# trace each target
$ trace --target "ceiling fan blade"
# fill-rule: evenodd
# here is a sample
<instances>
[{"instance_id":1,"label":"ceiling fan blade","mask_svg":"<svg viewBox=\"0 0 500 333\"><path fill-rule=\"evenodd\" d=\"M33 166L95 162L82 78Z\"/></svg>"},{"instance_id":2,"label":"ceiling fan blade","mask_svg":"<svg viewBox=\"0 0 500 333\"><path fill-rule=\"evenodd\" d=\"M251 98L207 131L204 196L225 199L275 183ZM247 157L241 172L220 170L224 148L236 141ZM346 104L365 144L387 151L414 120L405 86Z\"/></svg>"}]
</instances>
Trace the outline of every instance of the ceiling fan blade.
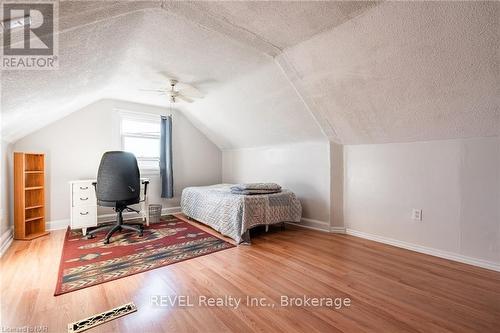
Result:
<instances>
[{"instance_id":1,"label":"ceiling fan blade","mask_svg":"<svg viewBox=\"0 0 500 333\"><path fill-rule=\"evenodd\" d=\"M163 93L167 92L167 90L157 89L139 89L140 91L153 92L159 92Z\"/></svg>"},{"instance_id":2,"label":"ceiling fan blade","mask_svg":"<svg viewBox=\"0 0 500 333\"><path fill-rule=\"evenodd\" d=\"M203 93L194 87L186 84L182 84L180 89L179 92L180 93L193 98L203 98Z\"/></svg>"},{"instance_id":3,"label":"ceiling fan blade","mask_svg":"<svg viewBox=\"0 0 500 333\"><path fill-rule=\"evenodd\" d=\"M177 94L175 97L184 101L188 103L190 103L194 102L194 100L188 97L181 94Z\"/></svg>"}]
</instances>

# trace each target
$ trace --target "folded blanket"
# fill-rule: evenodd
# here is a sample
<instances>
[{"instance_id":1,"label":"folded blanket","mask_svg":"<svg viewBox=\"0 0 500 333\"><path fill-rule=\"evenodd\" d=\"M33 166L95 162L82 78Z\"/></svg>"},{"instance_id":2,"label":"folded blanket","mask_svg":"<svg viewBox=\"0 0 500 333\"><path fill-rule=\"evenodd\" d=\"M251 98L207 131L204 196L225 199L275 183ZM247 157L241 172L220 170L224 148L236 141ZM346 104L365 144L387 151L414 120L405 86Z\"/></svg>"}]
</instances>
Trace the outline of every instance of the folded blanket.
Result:
<instances>
[{"instance_id":1,"label":"folded blanket","mask_svg":"<svg viewBox=\"0 0 500 333\"><path fill-rule=\"evenodd\" d=\"M231 189L231 193L233 194L246 195L257 195L278 193L281 192L281 189L270 190L260 189L251 189L245 190Z\"/></svg>"},{"instance_id":2,"label":"folded blanket","mask_svg":"<svg viewBox=\"0 0 500 333\"><path fill-rule=\"evenodd\" d=\"M243 191L248 190L270 190L277 191L281 190L281 186L275 183L245 183L243 184L236 184L232 186L231 185L231 190L239 190Z\"/></svg>"}]
</instances>

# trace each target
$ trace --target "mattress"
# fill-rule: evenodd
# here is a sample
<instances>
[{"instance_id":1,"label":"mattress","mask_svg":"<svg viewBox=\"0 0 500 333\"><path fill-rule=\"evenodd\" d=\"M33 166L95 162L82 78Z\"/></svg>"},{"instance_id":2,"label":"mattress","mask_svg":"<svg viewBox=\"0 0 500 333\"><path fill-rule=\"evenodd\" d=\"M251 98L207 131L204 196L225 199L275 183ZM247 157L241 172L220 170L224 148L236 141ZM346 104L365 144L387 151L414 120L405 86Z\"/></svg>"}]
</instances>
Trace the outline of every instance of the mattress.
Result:
<instances>
[{"instance_id":1,"label":"mattress","mask_svg":"<svg viewBox=\"0 0 500 333\"><path fill-rule=\"evenodd\" d=\"M184 214L211 227L222 234L233 239L238 243L249 241L248 230L259 225L268 225L285 222L300 222L302 210L300 203L293 192L284 189L279 193L260 195L244 195L232 194L230 188L233 184L217 184L217 185L198 187L188 187L183 190L181 200L181 207Z\"/></svg>"}]
</instances>

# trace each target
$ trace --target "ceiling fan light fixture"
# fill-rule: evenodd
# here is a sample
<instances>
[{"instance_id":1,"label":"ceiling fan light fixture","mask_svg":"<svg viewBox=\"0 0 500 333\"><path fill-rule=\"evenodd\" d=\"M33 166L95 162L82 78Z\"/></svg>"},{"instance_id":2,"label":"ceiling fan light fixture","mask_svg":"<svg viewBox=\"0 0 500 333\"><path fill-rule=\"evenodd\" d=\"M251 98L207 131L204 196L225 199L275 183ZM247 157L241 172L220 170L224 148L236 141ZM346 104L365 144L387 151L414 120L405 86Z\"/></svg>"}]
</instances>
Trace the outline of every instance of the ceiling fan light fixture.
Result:
<instances>
[{"instance_id":1,"label":"ceiling fan light fixture","mask_svg":"<svg viewBox=\"0 0 500 333\"><path fill-rule=\"evenodd\" d=\"M183 101L189 103L194 102L194 98L203 98L199 92L196 88L191 86L188 84L182 84L182 86L186 86L188 89L176 90L176 85L180 82L176 79L169 79L170 83L170 89L166 88L162 89L140 89L141 91L158 92L164 94L168 94L170 103L175 103L179 101ZM195 93L193 97L188 91L197 92L198 96L197 97ZM187 96L186 94L186 90L187 90Z\"/></svg>"}]
</instances>

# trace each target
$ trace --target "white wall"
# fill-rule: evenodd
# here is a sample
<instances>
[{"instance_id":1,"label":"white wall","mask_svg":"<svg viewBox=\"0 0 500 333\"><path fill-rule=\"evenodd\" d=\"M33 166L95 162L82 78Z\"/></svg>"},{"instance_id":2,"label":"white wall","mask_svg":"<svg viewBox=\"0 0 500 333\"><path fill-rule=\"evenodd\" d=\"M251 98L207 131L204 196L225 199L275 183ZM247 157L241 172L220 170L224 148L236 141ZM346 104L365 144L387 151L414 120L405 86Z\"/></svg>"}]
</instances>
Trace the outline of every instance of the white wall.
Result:
<instances>
[{"instance_id":1,"label":"white wall","mask_svg":"<svg viewBox=\"0 0 500 333\"><path fill-rule=\"evenodd\" d=\"M0 159L1 157L0 166L0 235L2 235L9 229L11 225L9 222L9 208L11 200L8 194L9 188L12 184L12 179L10 176L11 172L8 162L12 160L12 144L11 144L3 140L1 142Z\"/></svg>"},{"instance_id":2,"label":"white wall","mask_svg":"<svg viewBox=\"0 0 500 333\"><path fill-rule=\"evenodd\" d=\"M344 146L345 169L344 218L347 228L373 235L452 253L463 256L500 264L500 137L395 144L361 145ZM412 208L423 209L423 221L416 221L411 219Z\"/></svg>"},{"instance_id":3,"label":"white wall","mask_svg":"<svg viewBox=\"0 0 500 333\"><path fill-rule=\"evenodd\" d=\"M296 144L229 150L223 150L223 181L227 183L258 182L275 182L295 192L300 200L303 208L303 218L316 221L310 221L318 227L329 227L330 213L330 175L329 142L309 142Z\"/></svg>"},{"instance_id":4,"label":"white wall","mask_svg":"<svg viewBox=\"0 0 500 333\"><path fill-rule=\"evenodd\" d=\"M14 151L40 151L46 153L47 176L46 181L48 185L46 194L47 206L47 221L69 219L69 188L68 181L80 179L92 179L96 177L97 171L101 156L105 151L121 149L118 117L115 108L138 112L161 114L170 113L170 110L161 108L113 100L101 100L86 107L21 139L14 144ZM168 200L160 198L160 188L159 175L145 175L151 179L151 185L148 189L150 197L150 203L162 203L163 207L174 207L179 206L181 191L185 186L207 185L221 182L221 151L189 122L181 113L172 110L173 118L174 198ZM100 213L109 213L109 210L101 209Z\"/></svg>"}]
</instances>

